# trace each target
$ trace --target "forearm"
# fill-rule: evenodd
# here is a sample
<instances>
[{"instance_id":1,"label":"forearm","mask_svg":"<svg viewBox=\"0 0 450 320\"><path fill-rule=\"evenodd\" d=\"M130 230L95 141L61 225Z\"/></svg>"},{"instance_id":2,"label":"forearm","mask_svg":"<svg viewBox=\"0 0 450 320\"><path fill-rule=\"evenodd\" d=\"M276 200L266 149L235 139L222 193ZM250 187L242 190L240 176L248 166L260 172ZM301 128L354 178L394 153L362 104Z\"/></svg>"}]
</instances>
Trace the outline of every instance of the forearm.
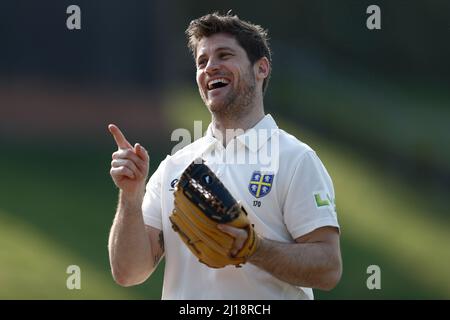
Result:
<instances>
[{"instance_id":1,"label":"forearm","mask_svg":"<svg viewBox=\"0 0 450 320\"><path fill-rule=\"evenodd\" d=\"M119 203L109 238L109 253L112 272L115 279L120 285L132 285L143 282L151 273L155 264L152 253L151 247L145 229L141 207L142 199L139 195L136 199L126 199L121 191L119 194Z\"/></svg>"},{"instance_id":2,"label":"forearm","mask_svg":"<svg viewBox=\"0 0 450 320\"><path fill-rule=\"evenodd\" d=\"M261 238L260 246L253 256L249 258L249 262L270 273L277 278L288 283L299 286L329 290L333 288L339 280L341 275L341 264L340 257L336 255L330 245L323 243L283 243Z\"/></svg>"}]
</instances>

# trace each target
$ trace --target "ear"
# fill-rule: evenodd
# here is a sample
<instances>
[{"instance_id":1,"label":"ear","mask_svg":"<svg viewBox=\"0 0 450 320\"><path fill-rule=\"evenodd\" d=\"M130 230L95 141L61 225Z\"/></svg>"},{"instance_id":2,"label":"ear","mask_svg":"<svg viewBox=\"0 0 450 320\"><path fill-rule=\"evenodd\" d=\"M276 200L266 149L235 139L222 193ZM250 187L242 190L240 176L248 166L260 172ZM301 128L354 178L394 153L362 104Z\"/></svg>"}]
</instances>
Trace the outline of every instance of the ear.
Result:
<instances>
[{"instance_id":1,"label":"ear","mask_svg":"<svg viewBox=\"0 0 450 320\"><path fill-rule=\"evenodd\" d=\"M263 80L268 77L270 70L270 64L267 58L265 57L263 57L257 61L256 62L254 66L255 66L255 73L256 79L261 80Z\"/></svg>"}]
</instances>

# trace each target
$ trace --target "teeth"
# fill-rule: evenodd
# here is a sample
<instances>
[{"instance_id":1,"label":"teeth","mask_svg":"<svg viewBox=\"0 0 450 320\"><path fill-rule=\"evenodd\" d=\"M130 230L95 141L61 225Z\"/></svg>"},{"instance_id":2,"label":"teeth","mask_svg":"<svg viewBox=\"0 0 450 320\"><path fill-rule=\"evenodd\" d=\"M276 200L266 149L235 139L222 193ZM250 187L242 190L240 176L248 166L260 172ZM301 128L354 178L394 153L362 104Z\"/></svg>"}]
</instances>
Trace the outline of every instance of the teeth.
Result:
<instances>
[{"instance_id":1,"label":"teeth","mask_svg":"<svg viewBox=\"0 0 450 320\"><path fill-rule=\"evenodd\" d=\"M229 82L228 80L223 78L218 78L220 79L216 79L208 82L208 89L212 89L212 85L216 83L222 82L223 83L228 84Z\"/></svg>"}]
</instances>

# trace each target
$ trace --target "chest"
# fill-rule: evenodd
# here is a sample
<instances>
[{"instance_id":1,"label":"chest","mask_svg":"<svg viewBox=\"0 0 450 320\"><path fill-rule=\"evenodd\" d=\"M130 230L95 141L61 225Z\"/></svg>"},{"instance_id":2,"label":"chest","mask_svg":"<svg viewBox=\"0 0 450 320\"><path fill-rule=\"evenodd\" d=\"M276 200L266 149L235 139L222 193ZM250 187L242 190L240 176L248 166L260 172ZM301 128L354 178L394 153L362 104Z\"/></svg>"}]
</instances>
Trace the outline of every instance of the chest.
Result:
<instances>
[{"instance_id":1,"label":"chest","mask_svg":"<svg viewBox=\"0 0 450 320\"><path fill-rule=\"evenodd\" d=\"M241 202L248 214L249 219L255 226L256 231L266 237L278 240L289 240L289 235L284 224L282 203L283 197L281 193L283 180L282 171L275 172L266 170L257 164L235 164L215 163L206 163L208 166L222 182L236 200ZM174 188L185 168L175 168L166 171L164 175L162 189L162 214L163 224L169 225L170 222L168 218L173 210L174 204Z\"/></svg>"}]
</instances>

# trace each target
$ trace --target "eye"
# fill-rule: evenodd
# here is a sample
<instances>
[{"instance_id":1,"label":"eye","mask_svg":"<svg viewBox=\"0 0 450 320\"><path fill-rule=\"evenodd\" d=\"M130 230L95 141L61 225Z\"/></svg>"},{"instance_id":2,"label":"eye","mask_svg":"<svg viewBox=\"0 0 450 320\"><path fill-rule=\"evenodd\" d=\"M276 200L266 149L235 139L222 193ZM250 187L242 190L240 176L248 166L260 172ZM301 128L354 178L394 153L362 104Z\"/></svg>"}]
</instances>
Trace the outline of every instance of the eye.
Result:
<instances>
[{"instance_id":1,"label":"eye","mask_svg":"<svg viewBox=\"0 0 450 320\"><path fill-rule=\"evenodd\" d=\"M206 60L204 59L200 59L197 63L197 67L199 68L204 67L204 66L206 62Z\"/></svg>"},{"instance_id":2,"label":"eye","mask_svg":"<svg viewBox=\"0 0 450 320\"><path fill-rule=\"evenodd\" d=\"M232 56L231 53L221 53L220 56L220 58L225 59L226 59Z\"/></svg>"}]
</instances>

